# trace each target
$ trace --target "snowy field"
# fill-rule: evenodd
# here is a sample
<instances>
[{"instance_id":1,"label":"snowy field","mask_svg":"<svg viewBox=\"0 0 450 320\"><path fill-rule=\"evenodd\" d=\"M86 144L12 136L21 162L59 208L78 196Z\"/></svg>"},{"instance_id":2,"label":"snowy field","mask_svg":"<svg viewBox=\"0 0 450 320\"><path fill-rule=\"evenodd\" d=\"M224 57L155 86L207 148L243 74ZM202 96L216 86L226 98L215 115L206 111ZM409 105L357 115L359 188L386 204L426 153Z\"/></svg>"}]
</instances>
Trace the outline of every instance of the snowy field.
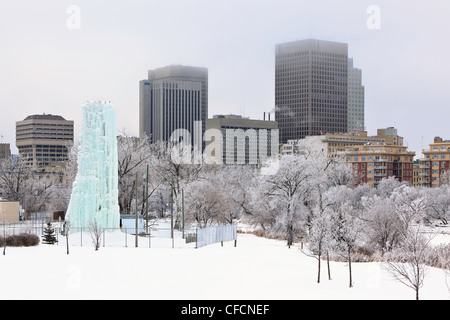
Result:
<instances>
[{"instance_id":1,"label":"snowy field","mask_svg":"<svg viewBox=\"0 0 450 320\"><path fill-rule=\"evenodd\" d=\"M41 244L35 247L7 248L5 256L0 255L0 299L136 299L239 300L243 299L260 300L347 299L358 300L377 299L412 300L416 297L414 291L392 279L382 269L380 263L352 263L354 288L348 288L348 268L346 263L331 262L332 281L327 279L326 264L323 264L321 284L316 283L317 261L301 253L296 245L288 249L284 241L270 240L247 234L239 234L236 248L233 242L212 245L198 249L180 247L182 243L176 243L175 248L134 248L131 236L129 247L102 247L96 252L93 247L71 246L69 256L64 245L51 245ZM450 283L442 269L429 268L419 299L450 300L450 293L446 283ZM118 233L113 235L122 238L123 234Z\"/></svg>"}]
</instances>

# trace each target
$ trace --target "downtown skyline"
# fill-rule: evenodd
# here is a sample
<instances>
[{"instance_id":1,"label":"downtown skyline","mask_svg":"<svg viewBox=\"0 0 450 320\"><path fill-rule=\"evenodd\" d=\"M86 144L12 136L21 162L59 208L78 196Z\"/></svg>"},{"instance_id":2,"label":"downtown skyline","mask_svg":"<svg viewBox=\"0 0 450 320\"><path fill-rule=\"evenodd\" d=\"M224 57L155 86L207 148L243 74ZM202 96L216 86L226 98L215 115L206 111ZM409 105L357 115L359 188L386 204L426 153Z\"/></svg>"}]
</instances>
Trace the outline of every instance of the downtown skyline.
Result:
<instances>
[{"instance_id":1,"label":"downtown skyline","mask_svg":"<svg viewBox=\"0 0 450 320\"><path fill-rule=\"evenodd\" d=\"M356 66L362 69L362 80L366 90L365 101L365 126L370 136L379 128L394 126L405 139L405 144L419 156L435 136L450 139L450 130L446 120L450 115L450 99L448 73L450 65L446 52L450 46L445 40L450 31L450 22L445 18L450 6L446 1L404 1L394 4L387 1L251 1L208 2L204 0L180 1L173 0L162 3L136 1L131 3L98 1L94 4L86 1L64 2L42 1L38 4L31 1L20 1L4 4L1 11L0 37L3 41L0 62L3 71L0 76L0 101L3 115L0 120L1 142L10 143L13 153L17 152L15 146L15 123L32 114L52 113L75 121L75 139L78 139L81 123L81 105L87 100L105 100L114 103L118 114L117 129L126 129L130 135L139 135L139 80L145 78L148 70L174 64L206 67L209 71L209 119L215 114L238 113L253 119L262 119L264 112L273 111L275 104L275 46L280 43L310 38L349 43L349 58L354 58ZM380 10L381 29L370 30L366 24L371 15L367 11L370 5L377 5ZM67 10L72 4L79 8L80 18L79 30L67 28L72 13Z\"/></svg>"}]
</instances>

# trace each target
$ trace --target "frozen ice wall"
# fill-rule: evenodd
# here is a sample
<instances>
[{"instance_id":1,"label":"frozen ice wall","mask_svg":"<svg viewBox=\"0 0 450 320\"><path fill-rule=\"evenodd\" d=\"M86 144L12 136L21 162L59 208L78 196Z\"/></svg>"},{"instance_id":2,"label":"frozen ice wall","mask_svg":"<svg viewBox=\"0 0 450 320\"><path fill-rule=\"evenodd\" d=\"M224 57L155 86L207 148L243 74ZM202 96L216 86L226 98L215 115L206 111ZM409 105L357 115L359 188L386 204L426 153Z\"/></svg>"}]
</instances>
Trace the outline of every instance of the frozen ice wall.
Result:
<instances>
[{"instance_id":1,"label":"frozen ice wall","mask_svg":"<svg viewBox=\"0 0 450 320\"><path fill-rule=\"evenodd\" d=\"M91 223L95 223L102 228L118 228L120 217L118 202L118 171L116 119L115 111L112 104L103 102L87 102L83 107L83 120L80 146L78 152L78 172L73 187L66 219L70 221L71 230L75 232L81 227L89 227Z\"/></svg>"}]
</instances>

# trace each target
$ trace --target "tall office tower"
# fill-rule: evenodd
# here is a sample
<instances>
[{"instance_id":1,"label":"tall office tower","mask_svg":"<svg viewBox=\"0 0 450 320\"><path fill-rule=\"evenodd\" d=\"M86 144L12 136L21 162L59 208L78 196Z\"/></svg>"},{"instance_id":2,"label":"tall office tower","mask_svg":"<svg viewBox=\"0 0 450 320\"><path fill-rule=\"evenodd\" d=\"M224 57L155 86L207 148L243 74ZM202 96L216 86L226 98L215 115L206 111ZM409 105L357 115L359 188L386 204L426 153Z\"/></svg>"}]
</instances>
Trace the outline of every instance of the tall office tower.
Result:
<instances>
[{"instance_id":1,"label":"tall office tower","mask_svg":"<svg viewBox=\"0 0 450 320\"><path fill-rule=\"evenodd\" d=\"M63 161L68 160L68 152L74 141L74 122L66 120L62 116L47 114L41 115L33 115L29 116L22 121L16 121L16 145L19 152L19 156L24 160L26 165L36 170L46 170L51 167L59 166L63 165Z\"/></svg>"},{"instance_id":2,"label":"tall office tower","mask_svg":"<svg viewBox=\"0 0 450 320\"><path fill-rule=\"evenodd\" d=\"M197 132L196 135L201 140L205 129L205 121L208 116L208 68L185 66L168 66L153 70L149 70L148 79L140 81L140 133L141 137L145 133L149 136L152 142L161 141L169 141L172 134L176 129L187 129L191 136L194 140L194 130L200 131L199 121L201 121L201 133Z\"/></svg>"},{"instance_id":3,"label":"tall office tower","mask_svg":"<svg viewBox=\"0 0 450 320\"><path fill-rule=\"evenodd\" d=\"M348 64L348 131L365 131L364 116L365 111L364 106L364 87L362 84L362 73L361 69L355 68L353 66L353 59L349 57Z\"/></svg>"},{"instance_id":4,"label":"tall office tower","mask_svg":"<svg viewBox=\"0 0 450 320\"><path fill-rule=\"evenodd\" d=\"M275 119L279 124L280 143L285 144L289 140L300 139L306 136L318 135L328 132L347 132L347 117L348 69L348 44L342 43L311 39L280 44L276 45L275 75Z\"/></svg>"}]
</instances>

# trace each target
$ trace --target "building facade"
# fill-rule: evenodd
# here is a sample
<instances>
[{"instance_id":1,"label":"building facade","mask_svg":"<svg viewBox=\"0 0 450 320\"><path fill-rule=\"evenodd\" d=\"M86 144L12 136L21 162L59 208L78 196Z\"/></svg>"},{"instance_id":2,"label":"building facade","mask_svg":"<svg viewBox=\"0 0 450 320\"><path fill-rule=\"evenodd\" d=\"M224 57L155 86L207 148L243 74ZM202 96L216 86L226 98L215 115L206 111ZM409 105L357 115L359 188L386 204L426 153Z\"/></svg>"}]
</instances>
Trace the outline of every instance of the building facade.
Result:
<instances>
[{"instance_id":1,"label":"building facade","mask_svg":"<svg viewBox=\"0 0 450 320\"><path fill-rule=\"evenodd\" d=\"M11 157L11 153L10 144L8 143L0 143L0 160L9 160Z\"/></svg>"},{"instance_id":2,"label":"building facade","mask_svg":"<svg viewBox=\"0 0 450 320\"><path fill-rule=\"evenodd\" d=\"M68 153L74 141L74 122L65 119L58 115L45 114L41 115L33 115L29 116L22 121L16 122L16 145L18 149L20 158L24 161L26 165L38 171L60 166L68 159Z\"/></svg>"},{"instance_id":3,"label":"building facade","mask_svg":"<svg viewBox=\"0 0 450 320\"><path fill-rule=\"evenodd\" d=\"M20 219L20 209L21 209L19 201L10 201L0 198L0 212L2 215L2 223L5 222L18 222Z\"/></svg>"},{"instance_id":4,"label":"building facade","mask_svg":"<svg viewBox=\"0 0 450 320\"><path fill-rule=\"evenodd\" d=\"M280 143L284 144L289 140L301 139L307 136L319 135L323 132L348 132L348 44L342 43L311 39L279 44L277 44L275 55L275 117L278 123L280 134Z\"/></svg>"},{"instance_id":5,"label":"building facade","mask_svg":"<svg viewBox=\"0 0 450 320\"><path fill-rule=\"evenodd\" d=\"M403 137L397 136L397 129L392 127L384 129L377 129L377 136L368 136L367 131L354 131L346 133L326 133L319 136L308 136L303 139L302 140L314 151L322 152L326 157L335 157L341 155L345 155L347 152L349 147L354 146L359 146L368 144L393 145L403 145ZM289 140L287 144L282 145L281 150L281 154L293 154L295 146L300 140Z\"/></svg>"},{"instance_id":6,"label":"building facade","mask_svg":"<svg viewBox=\"0 0 450 320\"><path fill-rule=\"evenodd\" d=\"M362 70L357 68L353 68L353 59L349 57L348 64L348 132L359 131L365 131L365 118L364 95L364 87L362 84Z\"/></svg>"},{"instance_id":7,"label":"building facade","mask_svg":"<svg viewBox=\"0 0 450 320\"><path fill-rule=\"evenodd\" d=\"M356 184L368 184L376 187L383 178L388 178L392 176L396 177L401 182L405 181L413 185L413 166L415 153L408 151L406 146L382 145L365 145L350 147L347 152L346 157L347 162L352 164L354 175L355 173Z\"/></svg>"},{"instance_id":8,"label":"building facade","mask_svg":"<svg viewBox=\"0 0 450 320\"><path fill-rule=\"evenodd\" d=\"M422 170L418 175L422 178L421 185L425 186L436 187L440 186L443 182L444 177L444 173L449 172L450 166L450 140L444 140L440 137L435 137L434 142L429 145L430 148L427 150L423 150L424 158L419 159L419 165Z\"/></svg>"},{"instance_id":9,"label":"building facade","mask_svg":"<svg viewBox=\"0 0 450 320\"><path fill-rule=\"evenodd\" d=\"M201 130L201 138L203 135L206 120L208 115L208 69L204 68L187 66L169 66L157 69L148 71L148 79L140 81L140 89L139 128L141 137L145 134L150 137L151 142L162 141L169 141L172 134L176 129L186 129L192 136L196 130ZM194 124L196 122L201 122L201 128L197 128Z\"/></svg>"},{"instance_id":10,"label":"building facade","mask_svg":"<svg viewBox=\"0 0 450 320\"><path fill-rule=\"evenodd\" d=\"M213 129L217 129L221 131L222 135L222 148L223 164L257 164L266 158L278 156L279 152L278 133L278 125L276 121L254 120L237 115L216 115L211 119L206 119L206 130Z\"/></svg>"}]
</instances>

